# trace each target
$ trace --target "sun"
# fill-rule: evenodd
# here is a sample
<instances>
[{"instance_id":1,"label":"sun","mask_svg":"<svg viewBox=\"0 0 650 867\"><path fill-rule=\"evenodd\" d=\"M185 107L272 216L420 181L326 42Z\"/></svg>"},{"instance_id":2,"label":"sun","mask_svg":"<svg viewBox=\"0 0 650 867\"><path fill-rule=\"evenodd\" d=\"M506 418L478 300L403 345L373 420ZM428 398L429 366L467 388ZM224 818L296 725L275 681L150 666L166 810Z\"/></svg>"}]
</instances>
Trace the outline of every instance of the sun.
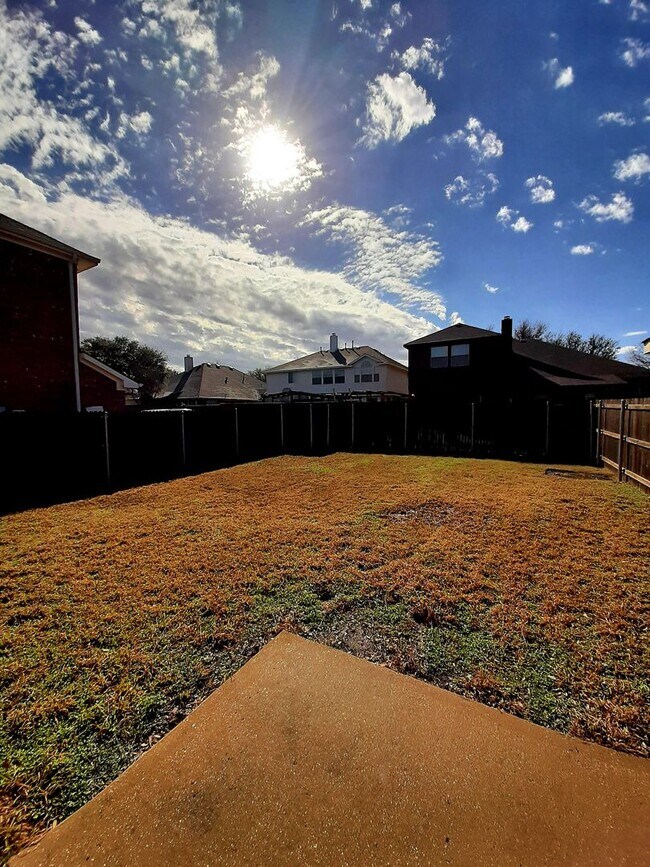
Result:
<instances>
[{"instance_id":1,"label":"sun","mask_svg":"<svg viewBox=\"0 0 650 867\"><path fill-rule=\"evenodd\" d=\"M267 126L260 129L251 136L246 150L247 176L252 185L262 191L272 192L292 185L299 178L301 171L301 149L299 143L288 141L284 132L275 126Z\"/></svg>"}]
</instances>

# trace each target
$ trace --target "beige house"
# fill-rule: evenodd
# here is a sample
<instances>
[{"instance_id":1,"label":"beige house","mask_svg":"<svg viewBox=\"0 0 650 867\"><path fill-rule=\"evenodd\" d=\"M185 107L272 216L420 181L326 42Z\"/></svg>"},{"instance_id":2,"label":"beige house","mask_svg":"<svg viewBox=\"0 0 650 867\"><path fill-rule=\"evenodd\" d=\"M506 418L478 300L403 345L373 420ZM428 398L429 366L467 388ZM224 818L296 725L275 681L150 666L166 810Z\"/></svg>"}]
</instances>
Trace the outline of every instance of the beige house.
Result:
<instances>
[{"instance_id":1,"label":"beige house","mask_svg":"<svg viewBox=\"0 0 650 867\"><path fill-rule=\"evenodd\" d=\"M375 393L377 397L381 395L394 396L408 394L408 368L368 345L341 349L338 344L338 337L334 332L330 337L329 351L322 350L266 370L267 396L293 392L326 396Z\"/></svg>"}]
</instances>

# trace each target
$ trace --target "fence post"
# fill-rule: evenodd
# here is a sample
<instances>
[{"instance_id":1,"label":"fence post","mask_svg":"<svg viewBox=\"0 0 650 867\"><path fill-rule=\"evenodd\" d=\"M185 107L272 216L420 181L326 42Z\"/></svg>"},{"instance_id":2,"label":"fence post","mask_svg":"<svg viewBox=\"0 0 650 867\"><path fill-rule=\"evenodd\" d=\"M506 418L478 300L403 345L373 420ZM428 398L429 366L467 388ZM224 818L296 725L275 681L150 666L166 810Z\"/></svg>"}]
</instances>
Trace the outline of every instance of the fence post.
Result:
<instances>
[{"instance_id":1,"label":"fence post","mask_svg":"<svg viewBox=\"0 0 650 867\"><path fill-rule=\"evenodd\" d=\"M238 413L238 408L236 405L234 408L234 416L235 438L235 455L238 459L239 455L239 436Z\"/></svg>"},{"instance_id":2,"label":"fence post","mask_svg":"<svg viewBox=\"0 0 650 867\"><path fill-rule=\"evenodd\" d=\"M284 455L285 450L284 427L284 405L280 403L280 433L281 451Z\"/></svg>"},{"instance_id":3,"label":"fence post","mask_svg":"<svg viewBox=\"0 0 650 867\"><path fill-rule=\"evenodd\" d=\"M625 430L625 417L626 403L625 399L621 399L620 409L619 430L618 455L618 480L620 483L623 479L624 446Z\"/></svg>"},{"instance_id":4,"label":"fence post","mask_svg":"<svg viewBox=\"0 0 650 867\"><path fill-rule=\"evenodd\" d=\"M314 447L313 424L313 404L311 401L309 404L309 431L310 451L313 455Z\"/></svg>"},{"instance_id":5,"label":"fence post","mask_svg":"<svg viewBox=\"0 0 650 867\"><path fill-rule=\"evenodd\" d=\"M475 403L473 400L471 403L471 435L470 450L473 454L475 450Z\"/></svg>"},{"instance_id":6,"label":"fence post","mask_svg":"<svg viewBox=\"0 0 650 867\"><path fill-rule=\"evenodd\" d=\"M327 411L326 422L326 443L327 451L330 452L330 403L328 402L326 407Z\"/></svg>"},{"instance_id":7,"label":"fence post","mask_svg":"<svg viewBox=\"0 0 650 867\"><path fill-rule=\"evenodd\" d=\"M185 413L183 409L180 410L181 428L181 445L182 465L185 469L186 465L186 443L185 420Z\"/></svg>"},{"instance_id":8,"label":"fence post","mask_svg":"<svg viewBox=\"0 0 650 867\"><path fill-rule=\"evenodd\" d=\"M110 485L111 477L110 448L109 444L108 422L108 412L103 412L105 451L105 464L107 481Z\"/></svg>"},{"instance_id":9,"label":"fence post","mask_svg":"<svg viewBox=\"0 0 650 867\"><path fill-rule=\"evenodd\" d=\"M404 403L404 451L407 452L408 450L408 403L406 400Z\"/></svg>"},{"instance_id":10,"label":"fence post","mask_svg":"<svg viewBox=\"0 0 650 867\"><path fill-rule=\"evenodd\" d=\"M351 448L354 449L355 437L355 415L354 408L355 410L355 405L352 401L350 405L351 407Z\"/></svg>"}]
</instances>

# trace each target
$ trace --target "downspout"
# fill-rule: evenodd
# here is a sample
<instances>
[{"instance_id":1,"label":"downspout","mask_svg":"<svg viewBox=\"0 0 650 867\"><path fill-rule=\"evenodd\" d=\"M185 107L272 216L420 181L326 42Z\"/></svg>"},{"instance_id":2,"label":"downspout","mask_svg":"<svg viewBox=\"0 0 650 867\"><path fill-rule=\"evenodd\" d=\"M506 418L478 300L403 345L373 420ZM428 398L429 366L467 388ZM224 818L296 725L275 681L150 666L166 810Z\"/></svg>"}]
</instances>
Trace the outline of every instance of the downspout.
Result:
<instances>
[{"instance_id":1,"label":"downspout","mask_svg":"<svg viewBox=\"0 0 650 867\"><path fill-rule=\"evenodd\" d=\"M72 334L73 354L75 397L76 411L81 412L80 378L79 363L79 345L77 295L76 275L77 267L77 257L73 255L73 259L69 263L69 274L70 296L72 316Z\"/></svg>"}]
</instances>

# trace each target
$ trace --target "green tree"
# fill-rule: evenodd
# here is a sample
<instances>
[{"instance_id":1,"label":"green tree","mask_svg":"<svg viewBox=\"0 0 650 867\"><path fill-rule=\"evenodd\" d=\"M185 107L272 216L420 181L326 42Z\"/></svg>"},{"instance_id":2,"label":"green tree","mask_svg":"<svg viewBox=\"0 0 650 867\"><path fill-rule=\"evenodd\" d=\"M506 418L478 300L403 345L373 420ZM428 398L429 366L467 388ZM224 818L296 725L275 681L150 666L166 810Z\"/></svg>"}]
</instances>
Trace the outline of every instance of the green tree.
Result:
<instances>
[{"instance_id":1,"label":"green tree","mask_svg":"<svg viewBox=\"0 0 650 867\"><path fill-rule=\"evenodd\" d=\"M167 357L163 352L123 336L110 337L96 336L81 341L81 351L141 384L141 392L144 397L152 398L161 390L168 372Z\"/></svg>"}]
</instances>

